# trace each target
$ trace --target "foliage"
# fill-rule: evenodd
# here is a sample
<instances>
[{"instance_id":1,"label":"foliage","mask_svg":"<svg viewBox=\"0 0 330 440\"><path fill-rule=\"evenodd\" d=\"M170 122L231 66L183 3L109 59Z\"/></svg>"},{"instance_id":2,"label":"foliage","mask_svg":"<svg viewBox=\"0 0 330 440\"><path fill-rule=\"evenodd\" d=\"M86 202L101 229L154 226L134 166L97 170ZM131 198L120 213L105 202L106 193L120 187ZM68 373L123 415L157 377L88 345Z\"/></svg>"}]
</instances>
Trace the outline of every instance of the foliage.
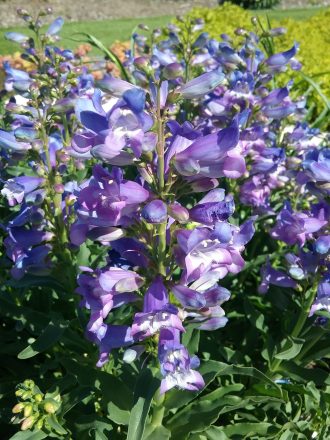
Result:
<instances>
[{"instance_id":1,"label":"foliage","mask_svg":"<svg viewBox=\"0 0 330 440\"><path fill-rule=\"evenodd\" d=\"M242 7L246 9L269 9L279 4L281 0L230 0L230 2L234 4ZM219 1L220 4L224 2L220 1Z\"/></svg>"},{"instance_id":2,"label":"foliage","mask_svg":"<svg viewBox=\"0 0 330 440\"><path fill-rule=\"evenodd\" d=\"M2 93L0 142L1 200L0 295L1 337L0 424L2 434L14 440L64 439L128 440L327 439L330 434L330 366L329 187L330 175L329 134L306 125L305 118L316 119L291 85L279 87L284 69L288 78L295 74L297 45L279 53L275 50L278 33L254 19L255 35L240 29L233 45L225 35L220 42L209 38L203 31L203 19L180 21L181 30L171 23L163 32L140 25L133 33L124 62L88 32L84 37L117 66L121 78L105 74L97 82L80 56L57 46L63 20L58 18L45 28L41 21L51 13L47 9L34 19L23 10L19 11L34 37L12 32L6 37L20 44L24 59L36 67L28 73L5 64L5 89ZM308 77L302 76L315 90L319 86Z\"/></svg>"}]
</instances>

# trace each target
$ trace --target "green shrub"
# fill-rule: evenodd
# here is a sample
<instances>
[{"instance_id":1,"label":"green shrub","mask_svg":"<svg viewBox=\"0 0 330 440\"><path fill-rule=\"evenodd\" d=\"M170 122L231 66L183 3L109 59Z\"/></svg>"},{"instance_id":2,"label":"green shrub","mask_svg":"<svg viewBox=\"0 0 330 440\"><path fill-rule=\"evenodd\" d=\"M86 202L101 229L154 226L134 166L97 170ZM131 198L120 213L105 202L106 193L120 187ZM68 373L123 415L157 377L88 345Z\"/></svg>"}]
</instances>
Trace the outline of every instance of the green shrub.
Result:
<instances>
[{"instance_id":1,"label":"green shrub","mask_svg":"<svg viewBox=\"0 0 330 440\"><path fill-rule=\"evenodd\" d=\"M234 4L242 7L246 9L266 9L271 8L279 4L281 0L230 0L230 2ZM218 4L222 4L225 2L221 0L220 0Z\"/></svg>"},{"instance_id":2,"label":"green shrub","mask_svg":"<svg viewBox=\"0 0 330 440\"><path fill-rule=\"evenodd\" d=\"M294 73L290 72L290 77L294 76L295 84L295 92L298 96L303 94L307 97L310 111L308 119L318 127L322 123L324 128L329 128L330 124L329 120L330 108L330 40L329 26L330 18L330 8L308 19L299 21L291 19L275 20L271 22L272 27L284 26L287 30L286 34L274 39L276 51L288 50L292 46L294 41L298 42L300 46L297 58L302 64L303 77L300 72ZM254 28L251 21L252 13L232 4L227 3L214 9L204 8L194 8L189 15L192 19L203 18L205 22L205 30L213 37L217 37L223 33L229 34L235 42L239 38L234 34L235 29L241 27L252 31ZM283 75L282 82L289 81L288 75ZM267 28L266 19L261 19L264 23Z\"/></svg>"}]
</instances>

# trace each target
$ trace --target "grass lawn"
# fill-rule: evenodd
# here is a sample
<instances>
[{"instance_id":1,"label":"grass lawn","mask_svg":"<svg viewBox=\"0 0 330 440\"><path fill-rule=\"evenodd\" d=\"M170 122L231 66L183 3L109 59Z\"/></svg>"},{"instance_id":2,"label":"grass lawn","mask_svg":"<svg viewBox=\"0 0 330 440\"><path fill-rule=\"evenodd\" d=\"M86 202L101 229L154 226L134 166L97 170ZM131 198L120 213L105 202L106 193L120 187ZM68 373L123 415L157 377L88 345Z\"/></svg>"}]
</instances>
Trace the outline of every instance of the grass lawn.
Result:
<instances>
[{"instance_id":1,"label":"grass lawn","mask_svg":"<svg viewBox=\"0 0 330 440\"><path fill-rule=\"evenodd\" d=\"M167 24L174 16L163 16L161 17L154 17L131 19L105 20L101 21L70 22L65 24L61 33L62 41L62 46L73 49L79 44L73 38L80 38L74 33L84 32L92 34L103 42L107 46L111 45L114 41L119 40L123 41L128 40L135 26L141 23L147 24L151 28L161 27ZM275 10L256 11L256 14L267 15L272 19L276 19L291 18L299 20L306 19L322 10L322 8L311 8L307 9ZM25 26L5 29L0 29L0 55L10 54L19 50L19 46L4 39L3 34L7 31L14 31L27 33Z\"/></svg>"}]
</instances>

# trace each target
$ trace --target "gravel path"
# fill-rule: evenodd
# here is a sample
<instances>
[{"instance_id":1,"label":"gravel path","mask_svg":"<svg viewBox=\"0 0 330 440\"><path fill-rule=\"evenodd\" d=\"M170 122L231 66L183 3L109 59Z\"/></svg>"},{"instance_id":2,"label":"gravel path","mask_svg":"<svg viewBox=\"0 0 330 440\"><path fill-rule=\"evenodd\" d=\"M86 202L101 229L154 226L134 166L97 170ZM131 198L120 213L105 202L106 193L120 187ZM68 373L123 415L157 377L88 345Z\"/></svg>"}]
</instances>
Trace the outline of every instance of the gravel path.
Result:
<instances>
[{"instance_id":1,"label":"gravel path","mask_svg":"<svg viewBox=\"0 0 330 440\"><path fill-rule=\"evenodd\" d=\"M199 6L214 7L218 5L218 0L111 0L18 0L0 0L0 19L1 27L15 26L22 23L16 14L16 9L20 7L28 9L30 13L35 14L42 8L49 6L53 7L54 16L61 16L67 21L96 20L141 17L168 15L177 15L185 13L194 6ZM310 7L312 2L316 6L330 5L330 0L321 0L317 1L309 0L282 0L281 8L302 7Z\"/></svg>"},{"instance_id":2,"label":"gravel path","mask_svg":"<svg viewBox=\"0 0 330 440\"><path fill-rule=\"evenodd\" d=\"M168 15L178 15L186 12L195 6L200 6L213 7L217 6L217 0L128 0L54 0L30 0L26 1L18 0L0 0L0 19L1 27L11 26L23 23L17 18L16 9L20 7L27 9L30 13L35 14L42 8L49 6L53 8L54 16L61 16L67 21L98 20L155 16Z\"/></svg>"}]
</instances>

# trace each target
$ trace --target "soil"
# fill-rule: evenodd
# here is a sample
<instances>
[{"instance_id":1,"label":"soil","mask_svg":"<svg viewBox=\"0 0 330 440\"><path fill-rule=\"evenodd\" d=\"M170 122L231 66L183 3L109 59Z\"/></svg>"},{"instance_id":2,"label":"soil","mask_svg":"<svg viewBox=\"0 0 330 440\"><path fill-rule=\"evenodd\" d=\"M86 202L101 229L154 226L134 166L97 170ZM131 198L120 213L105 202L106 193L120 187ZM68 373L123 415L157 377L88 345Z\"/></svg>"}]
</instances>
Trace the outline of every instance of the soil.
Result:
<instances>
[{"instance_id":1,"label":"soil","mask_svg":"<svg viewBox=\"0 0 330 440\"><path fill-rule=\"evenodd\" d=\"M17 17L16 8L22 8L26 9L34 16L41 8L52 7L55 16L61 16L67 21L98 20L168 15L180 15L186 12L195 6L216 7L219 1L215 0L110 0L95 0L93 1L83 0L0 0L0 19L1 27L5 27L21 25L22 21ZM282 0L281 4L281 8L304 7L330 5L330 0Z\"/></svg>"}]
</instances>

